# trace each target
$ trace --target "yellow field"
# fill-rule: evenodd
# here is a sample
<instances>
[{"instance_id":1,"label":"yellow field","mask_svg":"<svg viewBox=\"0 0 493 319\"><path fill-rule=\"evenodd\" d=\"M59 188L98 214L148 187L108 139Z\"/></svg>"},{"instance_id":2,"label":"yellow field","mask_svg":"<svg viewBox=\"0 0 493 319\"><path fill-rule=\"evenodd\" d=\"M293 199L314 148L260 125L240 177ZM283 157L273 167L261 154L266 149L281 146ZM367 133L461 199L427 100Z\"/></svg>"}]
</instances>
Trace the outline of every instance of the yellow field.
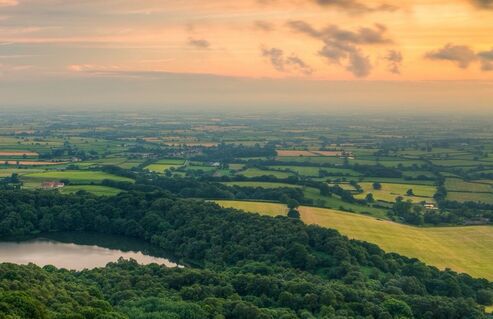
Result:
<instances>
[{"instance_id":1,"label":"yellow field","mask_svg":"<svg viewBox=\"0 0 493 319\"><path fill-rule=\"evenodd\" d=\"M0 156L36 156L40 155L38 153L27 151L0 151Z\"/></svg>"},{"instance_id":2,"label":"yellow field","mask_svg":"<svg viewBox=\"0 0 493 319\"><path fill-rule=\"evenodd\" d=\"M301 219L308 224L315 224L336 229L348 237L377 244L387 252L395 252L405 256L418 258L424 262L442 269L449 268L459 272L465 272L475 277L483 277L493 281L493 227L489 226L420 228L404 225L388 221L379 220L371 217L322 208L300 207ZM286 207L280 204L249 202L217 201L220 205L273 216L286 214Z\"/></svg>"},{"instance_id":3,"label":"yellow field","mask_svg":"<svg viewBox=\"0 0 493 319\"><path fill-rule=\"evenodd\" d=\"M423 201L434 202L433 196L436 191L436 187L427 185L402 184L388 183L381 183L382 188L378 190L373 189L373 183L367 182L363 182L358 184L363 188L364 192L354 196L359 199L364 199L368 193L372 193L375 199L384 201L389 202L395 202L395 197L402 196L406 200L410 200L417 203ZM406 193L408 189L412 189L415 196L407 196Z\"/></svg>"},{"instance_id":4,"label":"yellow field","mask_svg":"<svg viewBox=\"0 0 493 319\"><path fill-rule=\"evenodd\" d=\"M227 208L233 208L243 210L249 212L257 212L263 215L276 216L282 215L286 215L288 210L285 205L269 203L259 202L235 201L215 201L220 205Z\"/></svg>"}]
</instances>

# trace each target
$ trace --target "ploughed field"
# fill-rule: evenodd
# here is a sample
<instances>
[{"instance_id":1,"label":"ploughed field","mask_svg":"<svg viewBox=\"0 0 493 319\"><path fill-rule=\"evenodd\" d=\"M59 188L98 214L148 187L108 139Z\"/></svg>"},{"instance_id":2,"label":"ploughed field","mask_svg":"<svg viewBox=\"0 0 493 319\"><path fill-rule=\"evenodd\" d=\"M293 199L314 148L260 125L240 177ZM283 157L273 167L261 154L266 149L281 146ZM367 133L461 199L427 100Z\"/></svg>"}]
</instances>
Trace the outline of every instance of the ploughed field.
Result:
<instances>
[{"instance_id":1,"label":"ploughed field","mask_svg":"<svg viewBox=\"0 0 493 319\"><path fill-rule=\"evenodd\" d=\"M472 276L493 280L493 226L441 227L420 228L396 223L371 217L329 209L309 207L299 207L301 218L306 224L313 224L336 229L341 233L351 238L376 244L388 252L395 252L410 257L417 258L428 264L442 269L449 268L459 272L465 272ZM286 215L287 209L285 205L272 203L229 201L217 201L217 203L224 207L240 209L249 212L254 212L271 216Z\"/></svg>"}]
</instances>

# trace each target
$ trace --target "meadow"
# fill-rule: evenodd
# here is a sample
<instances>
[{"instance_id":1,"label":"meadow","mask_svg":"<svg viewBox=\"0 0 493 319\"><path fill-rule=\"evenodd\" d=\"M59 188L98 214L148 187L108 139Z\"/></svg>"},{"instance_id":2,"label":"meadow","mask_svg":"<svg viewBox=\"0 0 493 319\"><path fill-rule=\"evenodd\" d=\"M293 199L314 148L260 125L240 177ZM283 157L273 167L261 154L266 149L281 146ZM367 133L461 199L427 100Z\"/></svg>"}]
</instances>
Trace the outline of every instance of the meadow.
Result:
<instances>
[{"instance_id":1,"label":"meadow","mask_svg":"<svg viewBox=\"0 0 493 319\"><path fill-rule=\"evenodd\" d=\"M445 182L445 187L448 191L459 192L477 192L479 193L484 192L482 193L488 192L493 193L493 188L492 186L487 184L467 182L457 178L447 178Z\"/></svg>"},{"instance_id":2,"label":"meadow","mask_svg":"<svg viewBox=\"0 0 493 319\"><path fill-rule=\"evenodd\" d=\"M363 182L358 184L363 188L363 193L355 195L355 197L360 199L364 199L368 193L373 194L374 199L389 202L395 202L396 197L401 196L405 200L410 200L416 203L424 201L434 201L433 196L436 191L436 187L427 185L404 184L386 183L381 183L381 189L377 190L373 188L373 183L367 182ZM414 196L408 196L406 192L410 189L412 189Z\"/></svg>"},{"instance_id":3,"label":"meadow","mask_svg":"<svg viewBox=\"0 0 493 319\"><path fill-rule=\"evenodd\" d=\"M462 202L472 201L477 202L481 202L489 204L493 204L493 193L483 193L461 192L448 192L447 195L447 200Z\"/></svg>"},{"instance_id":4,"label":"meadow","mask_svg":"<svg viewBox=\"0 0 493 319\"><path fill-rule=\"evenodd\" d=\"M251 178L251 177L270 176L274 176L281 179L286 178L293 175L292 173L272 170L263 170L255 168L249 168L245 170L237 172L236 174Z\"/></svg>"},{"instance_id":5,"label":"meadow","mask_svg":"<svg viewBox=\"0 0 493 319\"><path fill-rule=\"evenodd\" d=\"M246 181L238 181L236 182L224 182L223 184L230 186L234 185L244 187L254 187L271 188L275 188L288 187L293 188L297 187L300 188L303 186L284 183L266 182Z\"/></svg>"},{"instance_id":6,"label":"meadow","mask_svg":"<svg viewBox=\"0 0 493 319\"><path fill-rule=\"evenodd\" d=\"M95 195L102 196L111 196L116 195L122 191L120 190L115 188L99 185L68 185L58 190L63 194L70 194L75 193L79 191L86 191Z\"/></svg>"},{"instance_id":7,"label":"meadow","mask_svg":"<svg viewBox=\"0 0 493 319\"><path fill-rule=\"evenodd\" d=\"M132 179L115 175L100 171L80 170L72 170L57 171L53 170L51 171L39 172L22 175L21 179L29 185L39 184L45 181L58 181L66 179L70 181L71 183L82 184L100 183L106 179L117 181L133 182Z\"/></svg>"},{"instance_id":8,"label":"meadow","mask_svg":"<svg viewBox=\"0 0 493 319\"><path fill-rule=\"evenodd\" d=\"M328 209L309 207L300 207L301 219L308 224L313 224L336 229L344 235L354 239L370 242L378 245L387 252L395 252L410 257L417 258L428 264L442 269L449 268L459 272L465 272L473 276L493 280L493 226L450 227L420 228L396 223L371 217ZM220 206L239 209L249 212L255 212L270 216L285 215L286 209L285 205L272 203L225 201L217 201Z\"/></svg>"}]
</instances>

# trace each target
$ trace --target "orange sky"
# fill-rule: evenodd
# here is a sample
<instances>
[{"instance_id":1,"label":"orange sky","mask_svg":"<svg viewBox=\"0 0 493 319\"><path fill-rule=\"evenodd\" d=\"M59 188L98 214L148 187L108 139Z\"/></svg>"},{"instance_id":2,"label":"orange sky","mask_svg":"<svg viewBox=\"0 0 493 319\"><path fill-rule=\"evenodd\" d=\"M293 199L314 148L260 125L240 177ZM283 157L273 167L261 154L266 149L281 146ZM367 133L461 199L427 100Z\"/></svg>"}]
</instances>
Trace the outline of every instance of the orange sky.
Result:
<instances>
[{"instance_id":1,"label":"orange sky","mask_svg":"<svg viewBox=\"0 0 493 319\"><path fill-rule=\"evenodd\" d=\"M92 0L76 1L54 0L0 0L0 81L16 79L20 81L27 79L48 77L55 80L67 77L132 77L138 73L169 73L204 74L256 79L263 78L327 81L493 81L493 0L386 0L378 1L340 0L181 0Z\"/></svg>"}]
</instances>

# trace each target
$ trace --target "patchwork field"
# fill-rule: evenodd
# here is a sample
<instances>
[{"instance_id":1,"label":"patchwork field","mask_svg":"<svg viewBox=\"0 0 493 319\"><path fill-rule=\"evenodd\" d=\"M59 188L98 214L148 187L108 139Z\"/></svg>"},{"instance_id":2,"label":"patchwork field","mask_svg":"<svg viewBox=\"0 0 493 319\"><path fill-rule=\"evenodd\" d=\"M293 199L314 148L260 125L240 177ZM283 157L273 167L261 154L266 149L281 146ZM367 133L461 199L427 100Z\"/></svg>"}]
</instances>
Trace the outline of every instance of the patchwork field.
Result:
<instances>
[{"instance_id":1,"label":"patchwork field","mask_svg":"<svg viewBox=\"0 0 493 319\"><path fill-rule=\"evenodd\" d=\"M99 196L112 196L117 194L121 192L121 190L119 189L114 188L100 185L69 185L59 189L60 192L64 194L68 194L75 193L82 190L92 193Z\"/></svg>"},{"instance_id":2,"label":"patchwork field","mask_svg":"<svg viewBox=\"0 0 493 319\"><path fill-rule=\"evenodd\" d=\"M449 268L459 272L466 272L475 277L482 277L493 280L493 227L489 226L421 228L409 226L365 216L320 208L300 207L301 219L308 224L313 224L336 229L348 237L373 243L378 245L386 251L399 253L409 257L418 258L426 263L442 269ZM280 204L252 202L217 201L221 206L240 209L251 212L256 212L270 216L285 215L286 209L284 205Z\"/></svg>"},{"instance_id":3,"label":"patchwork field","mask_svg":"<svg viewBox=\"0 0 493 319\"><path fill-rule=\"evenodd\" d=\"M277 153L278 156L290 157L294 157L301 156L299 157L306 156L308 157L313 156L321 156L310 151L298 150L278 150Z\"/></svg>"},{"instance_id":4,"label":"patchwork field","mask_svg":"<svg viewBox=\"0 0 493 319\"><path fill-rule=\"evenodd\" d=\"M263 170L255 168L250 168L243 171L238 172L237 175L242 175L246 177L254 177L267 176L271 175L282 179L282 178L286 178L293 175L293 174L287 172L283 172L271 170Z\"/></svg>"},{"instance_id":5,"label":"patchwork field","mask_svg":"<svg viewBox=\"0 0 493 319\"><path fill-rule=\"evenodd\" d=\"M163 173L164 172L171 169L172 168L177 168L181 166L179 165L160 164L151 164L145 167L145 169L146 169L153 172Z\"/></svg>"},{"instance_id":6,"label":"patchwork field","mask_svg":"<svg viewBox=\"0 0 493 319\"><path fill-rule=\"evenodd\" d=\"M227 182L223 183L223 184L231 186L233 185L245 187L254 187L271 188L275 188L288 187L293 188L297 187L301 188L302 186L284 183L264 182L251 182L249 181L245 182L240 181L236 182Z\"/></svg>"},{"instance_id":7,"label":"patchwork field","mask_svg":"<svg viewBox=\"0 0 493 319\"><path fill-rule=\"evenodd\" d=\"M445 182L445 187L447 191L462 192L492 192L493 194L493 188L492 186L487 184L467 182L457 178L447 178Z\"/></svg>"},{"instance_id":8,"label":"patchwork field","mask_svg":"<svg viewBox=\"0 0 493 319\"><path fill-rule=\"evenodd\" d=\"M372 193L375 199L388 202L394 202L396 197L400 196L404 198L404 200L410 200L413 202L429 201L433 201L433 196L437 189L433 186L423 185L403 184L385 183L381 183L382 188L378 190L373 189L373 183L366 182L358 183L362 188L364 192L360 194L355 195L355 197L360 199L364 199L368 193ZM407 196L406 194L409 189L412 189L414 196Z\"/></svg>"},{"instance_id":9,"label":"patchwork field","mask_svg":"<svg viewBox=\"0 0 493 319\"><path fill-rule=\"evenodd\" d=\"M447 195L447 200L462 202L473 201L477 202L481 202L489 204L493 204L493 193L482 193L460 192L448 192Z\"/></svg>"},{"instance_id":10,"label":"patchwork field","mask_svg":"<svg viewBox=\"0 0 493 319\"><path fill-rule=\"evenodd\" d=\"M33 166L45 166L62 165L67 163L65 162L57 162L39 161L35 161L15 160L0 160L0 164L11 165Z\"/></svg>"},{"instance_id":11,"label":"patchwork field","mask_svg":"<svg viewBox=\"0 0 493 319\"><path fill-rule=\"evenodd\" d=\"M86 184L95 183L100 183L106 179L118 181L125 181L132 182L133 180L128 178L110 174L100 171L93 171L85 170L73 171L68 170L64 171L49 171L33 173L27 174L22 176L22 180L26 182L30 185L39 184L45 181L57 181L61 180L66 179L74 183Z\"/></svg>"},{"instance_id":12,"label":"patchwork field","mask_svg":"<svg viewBox=\"0 0 493 319\"><path fill-rule=\"evenodd\" d=\"M39 155L39 154L35 152L25 151L0 151L0 156L34 156L34 157Z\"/></svg>"},{"instance_id":13,"label":"patchwork field","mask_svg":"<svg viewBox=\"0 0 493 319\"><path fill-rule=\"evenodd\" d=\"M225 201L214 201L223 207L232 208L243 210L247 212L257 212L263 215L273 216L273 217L282 215L286 215L288 211L286 205L273 203L261 202L236 201L229 201L223 200Z\"/></svg>"}]
</instances>

